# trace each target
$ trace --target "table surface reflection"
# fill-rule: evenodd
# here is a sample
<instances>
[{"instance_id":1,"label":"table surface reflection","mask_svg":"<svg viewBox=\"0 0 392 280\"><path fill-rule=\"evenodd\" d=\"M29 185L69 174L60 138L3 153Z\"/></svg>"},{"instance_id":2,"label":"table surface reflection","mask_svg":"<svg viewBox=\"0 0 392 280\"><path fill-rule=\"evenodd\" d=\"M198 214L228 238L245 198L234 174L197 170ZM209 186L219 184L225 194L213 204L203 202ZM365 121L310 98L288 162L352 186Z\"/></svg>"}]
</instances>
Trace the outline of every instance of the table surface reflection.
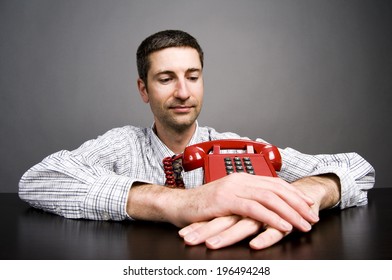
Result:
<instances>
[{"instance_id":1,"label":"table surface reflection","mask_svg":"<svg viewBox=\"0 0 392 280\"><path fill-rule=\"evenodd\" d=\"M285 260L297 259L301 260L318 259L328 260L351 259L392 259L392 242L390 236L392 232L392 209L390 199L392 195L392 188L375 188L369 192L369 202L368 206L347 209L343 211L335 210L329 210L322 213L320 222L314 226L312 231L308 233L296 232L288 236L278 244L264 250L256 251L249 248L247 240L226 248L218 250L209 250L203 245L192 247L185 245L177 233L178 229L170 224L162 223L124 221L118 222L75 220L67 219L32 208L18 198L17 194L0 194L0 212L2 223L0 234L1 240L0 259L31 259L50 260L78 259L107 260L136 259L140 260L153 259L220 259L254 259Z\"/></svg>"}]
</instances>

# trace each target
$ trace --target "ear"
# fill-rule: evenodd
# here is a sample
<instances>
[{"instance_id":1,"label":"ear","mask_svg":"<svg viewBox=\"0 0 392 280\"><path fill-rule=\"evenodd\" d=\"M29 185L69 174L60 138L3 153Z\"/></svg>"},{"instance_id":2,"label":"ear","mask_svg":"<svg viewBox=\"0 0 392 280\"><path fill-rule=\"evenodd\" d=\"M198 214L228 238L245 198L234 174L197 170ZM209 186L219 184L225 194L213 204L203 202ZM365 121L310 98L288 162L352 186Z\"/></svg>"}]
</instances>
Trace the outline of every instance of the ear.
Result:
<instances>
[{"instance_id":1,"label":"ear","mask_svg":"<svg viewBox=\"0 0 392 280\"><path fill-rule=\"evenodd\" d=\"M138 89L140 94L143 101L143 102L148 103L149 103L149 99L146 85L145 84L142 79L138 78L137 83Z\"/></svg>"}]
</instances>

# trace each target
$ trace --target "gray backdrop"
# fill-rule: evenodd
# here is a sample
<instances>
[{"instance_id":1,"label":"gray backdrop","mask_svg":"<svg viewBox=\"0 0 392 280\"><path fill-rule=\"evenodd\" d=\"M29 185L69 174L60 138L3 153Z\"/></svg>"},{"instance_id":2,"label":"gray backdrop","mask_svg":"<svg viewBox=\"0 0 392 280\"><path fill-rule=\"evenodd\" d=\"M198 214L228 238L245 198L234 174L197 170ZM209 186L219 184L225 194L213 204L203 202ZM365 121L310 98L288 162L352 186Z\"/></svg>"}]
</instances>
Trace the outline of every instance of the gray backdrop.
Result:
<instances>
[{"instance_id":1,"label":"gray backdrop","mask_svg":"<svg viewBox=\"0 0 392 280\"><path fill-rule=\"evenodd\" d=\"M201 125L209 125L220 131L232 131L252 138L261 137L281 147L289 146L306 153L334 153L357 151L376 167L377 175L376 187L392 187L387 177L391 156L391 128L390 113L392 82L392 1L330 0L326 1L304 0L237 1L221 0L173 1L35 0L0 0L0 139L1 181L0 192L16 192L18 181L23 172L49 154L62 149L74 149L86 140L93 138L111 128L125 125L150 126L153 121L148 106L141 102L136 86L135 51L142 39L155 32L165 29L182 29L191 33L198 39L205 51L205 104L199 121Z\"/></svg>"}]
</instances>

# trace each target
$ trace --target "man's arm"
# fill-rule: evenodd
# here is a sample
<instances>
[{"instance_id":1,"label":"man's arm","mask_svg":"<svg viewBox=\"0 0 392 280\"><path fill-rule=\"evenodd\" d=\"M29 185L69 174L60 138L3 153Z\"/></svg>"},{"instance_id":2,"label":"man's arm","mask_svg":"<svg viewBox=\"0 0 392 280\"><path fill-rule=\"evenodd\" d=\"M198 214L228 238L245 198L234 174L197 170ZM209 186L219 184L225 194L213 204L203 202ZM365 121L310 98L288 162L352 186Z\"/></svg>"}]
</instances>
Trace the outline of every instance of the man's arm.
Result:
<instances>
[{"instance_id":1,"label":"man's arm","mask_svg":"<svg viewBox=\"0 0 392 280\"><path fill-rule=\"evenodd\" d=\"M137 166L138 152L140 148L137 143L136 134L128 127L111 130L95 139L90 140L84 143L77 149L70 151L65 150L57 152L47 157L27 171L22 177L19 183L19 195L21 199L33 206L68 218L79 219L79 218L97 220L122 220L127 219L126 207L127 195L131 186L140 176L136 177L131 168Z\"/></svg>"},{"instance_id":2,"label":"man's arm","mask_svg":"<svg viewBox=\"0 0 392 280\"><path fill-rule=\"evenodd\" d=\"M311 228L310 224L315 222L319 219L311 210L312 200L294 187L279 178L257 176L236 173L225 177L194 189L185 190L179 189L172 189L155 185L142 184L134 185L129 192L127 210L129 216L136 219L162 221L169 222L181 227L197 222L208 221L214 218L235 215L249 217L262 223L268 224L284 232L290 231L294 227L302 231L307 231Z\"/></svg>"},{"instance_id":3,"label":"man's arm","mask_svg":"<svg viewBox=\"0 0 392 280\"><path fill-rule=\"evenodd\" d=\"M302 153L290 148L287 148L281 151L283 163L282 168L279 173L279 177L290 183L292 183L302 178L311 177L326 174L335 174L339 180L340 184L340 194L339 207L343 209L348 207L359 206L367 204L367 191L373 187L375 182L375 170L365 159L356 153L325 154L315 155L310 155Z\"/></svg>"}]
</instances>

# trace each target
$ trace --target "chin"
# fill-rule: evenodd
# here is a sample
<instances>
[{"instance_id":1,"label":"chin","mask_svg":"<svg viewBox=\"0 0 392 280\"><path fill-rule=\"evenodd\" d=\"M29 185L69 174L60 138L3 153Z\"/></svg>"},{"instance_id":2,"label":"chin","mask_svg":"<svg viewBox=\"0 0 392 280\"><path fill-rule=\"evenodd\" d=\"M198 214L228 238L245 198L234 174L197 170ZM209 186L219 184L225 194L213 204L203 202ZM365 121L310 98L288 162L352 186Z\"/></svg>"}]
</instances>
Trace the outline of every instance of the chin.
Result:
<instances>
[{"instance_id":1,"label":"chin","mask_svg":"<svg viewBox=\"0 0 392 280\"><path fill-rule=\"evenodd\" d=\"M191 119L193 120L181 121L177 121L170 124L168 125L171 127L175 130L179 132L182 132L187 130L193 127L195 123L196 119Z\"/></svg>"}]
</instances>

